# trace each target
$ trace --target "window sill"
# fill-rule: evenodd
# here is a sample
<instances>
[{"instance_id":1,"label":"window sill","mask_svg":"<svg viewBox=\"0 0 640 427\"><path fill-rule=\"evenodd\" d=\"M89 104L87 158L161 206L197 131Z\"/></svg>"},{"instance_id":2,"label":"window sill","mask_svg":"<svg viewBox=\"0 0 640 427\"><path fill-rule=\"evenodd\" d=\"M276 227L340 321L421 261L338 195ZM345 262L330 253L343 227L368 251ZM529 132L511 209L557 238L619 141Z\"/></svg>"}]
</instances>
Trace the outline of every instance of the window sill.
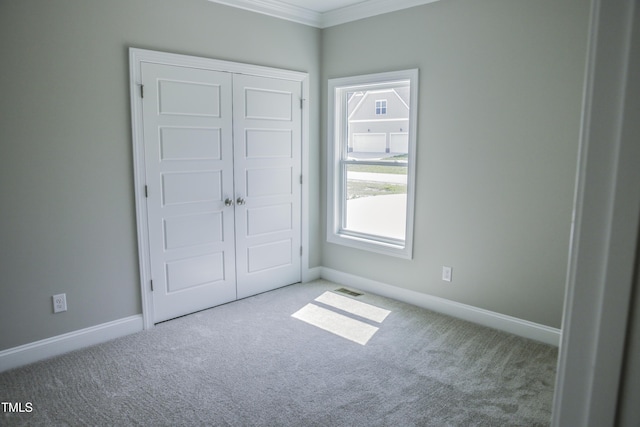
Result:
<instances>
[{"instance_id":1,"label":"window sill","mask_svg":"<svg viewBox=\"0 0 640 427\"><path fill-rule=\"evenodd\" d=\"M358 236L339 233L329 233L326 240L331 243L358 249L406 259L412 259L412 254L411 249L404 244L403 245L380 241Z\"/></svg>"}]
</instances>

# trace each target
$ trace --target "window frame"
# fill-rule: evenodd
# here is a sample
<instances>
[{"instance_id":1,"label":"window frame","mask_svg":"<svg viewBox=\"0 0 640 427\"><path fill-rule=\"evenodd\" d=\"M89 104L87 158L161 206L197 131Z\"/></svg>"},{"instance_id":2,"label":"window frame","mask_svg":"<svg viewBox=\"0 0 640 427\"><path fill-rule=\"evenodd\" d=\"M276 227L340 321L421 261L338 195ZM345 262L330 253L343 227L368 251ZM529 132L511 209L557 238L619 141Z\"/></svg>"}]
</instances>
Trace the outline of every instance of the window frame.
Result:
<instances>
[{"instance_id":1,"label":"window frame","mask_svg":"<svg viewBox=\"0 0 640 427\"><path fill-rule=\"evenodd\" d=\"M418 68L397 71L329 79L328 83L327 180L327 242L407 259L413 259L413 239L415 192L415 170L418 106ZM347 159L347 115L346 94L352 91L378 89L397 86L402 81L408 82L410 87L408 139L406 225L404 240L392 239L382 236L355 232L342 228L345 220L346 167L354 162ZM383 164L393 166L394 162L386 162Z\"/></svg>"}]
</instances>

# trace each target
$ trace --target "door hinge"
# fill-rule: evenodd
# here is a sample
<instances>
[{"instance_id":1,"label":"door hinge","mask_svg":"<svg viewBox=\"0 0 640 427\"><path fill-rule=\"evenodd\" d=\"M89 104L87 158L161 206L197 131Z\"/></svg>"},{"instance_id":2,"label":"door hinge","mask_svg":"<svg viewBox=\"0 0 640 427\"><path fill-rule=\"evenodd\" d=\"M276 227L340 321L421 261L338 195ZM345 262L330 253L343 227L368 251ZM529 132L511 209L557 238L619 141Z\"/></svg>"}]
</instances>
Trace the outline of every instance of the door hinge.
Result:
<instances>
[{"instance_id":1,"label":"door hinge","mask_svg":"<svg viewBox=\"0 0 640 427\"><path fill-rule=\"evenodd\" d=\"M304 255L303 254L303 248L301 245L300 250L300 256Z\"/></svg>"},{"instance_id":2,"label":"door hinge","mask_svg":"<svg viewBox=\"0 0 640 427\"><path fill-rule=\"evenodd\" d=\"M148 187L149 186L145 185L145 198L148 198Z\"/></svg>"},{"instance_id":3,"label":"door hinge","mask_svg":"<svg viewBox=\"0 0 640 427\"><path fill-rule=\"evenodd\" d=\"M300 175L300 184L304 183L303 182L303 175Z\"/></svg>"},{"instance_id":4,"label":"door hinge","mask_svg":"<svg viewBox=\"0 0 640 427\"><path fill-rule=\"evenodd\" d=\"M142 84L140 84L140 92L141 98L144 98L144 85Z\"/></svg>"},{"instance_id":5,"label":"door hinge","mask_svg":"<svg viewBox=\"0 0 640 427\"><path fill-rule=\"evenodd\" d=\"M300 109L303 109L303 104L305 100L306 99L302 98L300 100Z\"/></svg>"},{"instance_id":6,"label":"door hinge","mask_svg":"<svg viewBox=\"0 0 640 427\"><path fill-rule=\"evenodd\" d=\"M154 290L153 284L153 280L150 280L150 285L152 293Z\"/></svg>"}]
</instances>

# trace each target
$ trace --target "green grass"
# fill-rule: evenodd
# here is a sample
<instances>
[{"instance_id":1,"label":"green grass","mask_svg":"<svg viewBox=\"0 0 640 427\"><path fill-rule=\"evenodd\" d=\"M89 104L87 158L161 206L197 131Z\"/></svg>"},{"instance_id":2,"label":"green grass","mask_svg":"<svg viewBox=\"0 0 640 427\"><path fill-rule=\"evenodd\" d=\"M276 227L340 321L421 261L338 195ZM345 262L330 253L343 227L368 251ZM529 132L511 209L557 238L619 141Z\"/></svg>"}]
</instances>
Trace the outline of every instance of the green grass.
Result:
<instances>
[{"instance_id":1,"label":"green grass","mask_svg":"<svg viewBox=\"0 0 640 427\"><path fill-rule=\"evenodd\" d=\"M406 194L407 190L407 186L404 184L397 184L376 182L360 181L348 181L347 186L347 199L353 199L362 197L366 197L382 195Z\"/></svg>"},{"instance_id":2,"label":"green grass","mask_svg":"<svg viewBox=\"0 0 640 427\"><path fill-rule=\"evenodd\" d=\"M370 165L348 165L348 171L353 172L363 172L378 173L397 174L406 175L408 170L406 166L392 166Z\"/></svg>"}]
</instances>

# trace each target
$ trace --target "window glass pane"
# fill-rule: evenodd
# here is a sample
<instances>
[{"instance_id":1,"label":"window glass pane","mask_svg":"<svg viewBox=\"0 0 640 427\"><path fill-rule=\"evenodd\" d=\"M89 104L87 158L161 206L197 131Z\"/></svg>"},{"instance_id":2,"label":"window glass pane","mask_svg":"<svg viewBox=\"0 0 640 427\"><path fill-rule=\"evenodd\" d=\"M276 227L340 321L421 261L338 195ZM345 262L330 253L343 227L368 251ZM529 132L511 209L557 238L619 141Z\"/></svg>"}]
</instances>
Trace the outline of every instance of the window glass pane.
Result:
<instances>
[{"instance_id":1,"label":"window glass pane","mask_svg":"<svg viewBox=\"0 0 640 427\"><path fill-rule=\"evenodd\" d=\"M354 232L375 235L387 238L405 240L407 197L407 165L397 165L391 166L375 164L346 164L346 180L345 211L343 229Z\"/></svg>"},{"instance_id":2,"label":"window glass pane","mask_svg":"<svg viewBox=\"0 0 640 427\"><path fill-rule=\"evenodd\" d=\"M380 89L363 90L346 93L347 107L344 118L346 125L346 155L348 160L368 160L402 162L407 162L409 141L410 89L406 82L398 82L397 86Z\"/></svg>"}]
</instances>

